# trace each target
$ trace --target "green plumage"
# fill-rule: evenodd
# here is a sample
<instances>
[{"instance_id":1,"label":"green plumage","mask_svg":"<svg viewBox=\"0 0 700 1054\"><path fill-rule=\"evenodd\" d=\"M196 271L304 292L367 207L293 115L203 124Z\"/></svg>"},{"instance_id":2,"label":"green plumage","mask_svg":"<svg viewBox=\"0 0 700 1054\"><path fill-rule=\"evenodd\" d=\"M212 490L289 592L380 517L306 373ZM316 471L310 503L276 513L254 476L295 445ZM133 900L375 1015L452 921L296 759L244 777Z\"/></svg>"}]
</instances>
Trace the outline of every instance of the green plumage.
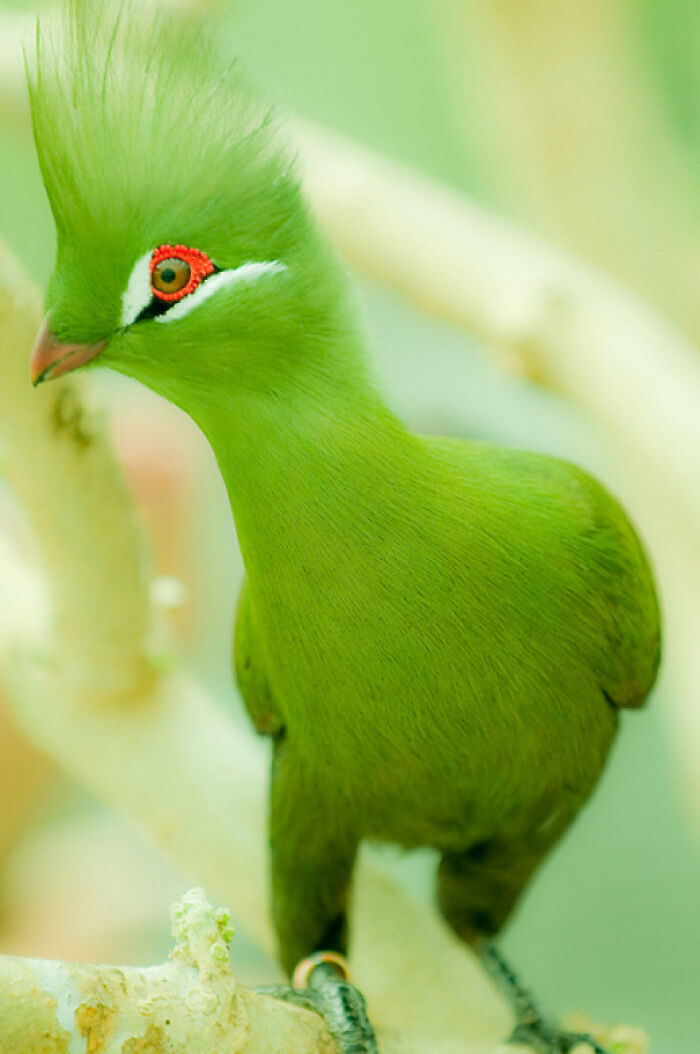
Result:
<instances>
[{"instance_id":1,"label":"green plumage","mask_svg":"<svg viewBox=\"0 0 700 1054\"><path fill-rule=\"evenodd\" d=\"M639 541L616 502L582 470L561 461L481 443L414 436L389 412L371 381L360 328L342 269L311 221L288 162L276 146L269 118L252 102L236 71L223 71L210 49L170 22L130 11L106 28L79 2L64 29L42 43L30 79L37 147L59 234L57 265L46 296L51 328L63 341L110 341L96 362L132 375L186 410L209 438L228 490L248 579L238 609L235 654L238 680L251 718L275 740L270 819L274 911L285 967L319 946L342 947L346 899L356 848L363 837L437 848L443 856L437 888L443 913L468 941L499 930L533 870L575 815L596 783L618 724L618 708L639 706L654 682L659 656L659 618L652 577ZM222 271L257 261L280 261L286 270L225 287L183 317L161 326L155 318L120 324L129 275L138 258L164 242L201 248Z\"/></svg>"}]
</instances>

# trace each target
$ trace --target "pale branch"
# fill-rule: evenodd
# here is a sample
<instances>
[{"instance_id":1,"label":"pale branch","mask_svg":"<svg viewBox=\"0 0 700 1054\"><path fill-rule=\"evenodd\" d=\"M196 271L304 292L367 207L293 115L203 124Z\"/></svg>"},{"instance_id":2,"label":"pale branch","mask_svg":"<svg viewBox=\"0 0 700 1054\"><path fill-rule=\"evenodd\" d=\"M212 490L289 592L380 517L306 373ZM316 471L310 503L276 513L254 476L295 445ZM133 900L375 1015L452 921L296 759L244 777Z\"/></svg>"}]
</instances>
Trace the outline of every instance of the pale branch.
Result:
<instances>
[{"instance_id":1,"label":"pale branch","mask_svg":"<svg viewBox=\"0 0 700 1054\"><path fill-rule=\"evenodd\" d=\"M104 431L102 415L84 404L88 383L54 382L43 391L31 389L27 369L31 342L40 320L38 297L6 250L0 250L0 423L5 471L33 519L55 610L47 603L30 570L23 577L14 556L0 550L4 602L18 617L4 626L7 636L0 644L5 680L16 721L30 740L115 810L131 819L181 867L235 908L247 931L264 947L273 947L266 914L264 758L252 748L252 738L184 672L149 662L150 615L148 589L133 512ZM510 1016L471 954L449 935L432 911L413 902L366 863L360 868L355 916L356 944L353 962L358 981L367 992L375 1019L428 1033L435 1039L458 1036L466 1042L492 1044L509 1032Z\"/></svg>"},{"instance_id":2,"label":"pale branch","mask_svg":"<svg viewBox=\"0 0 700 1054\"><path fill-rule=\"evenodd\" d=\"M9 714L0 687L0 872L4 866L8 855L33 821L37 808L57 778L57 771L45 754L36 750L17 729ZM5 611L0 614L0 623L12 617L13 612ZM4 631L0 627L0 640ZM4 543L0 537L0 546Z\"/></svg>"},{"instance_id":3,"label":"pale branch","mask_svg":"<svg viewBox=\"0 0 700 1054\"><path fill-rule=\"evenodd\" d=\"M3 471L30 515L43 561L48 568L56 641L63 658L63 675L79 677L93 693L131 692L151 675L147 654L151 617L141 542L121 472L112 451L101 414L90 402L81 378L61 380L34 391L29 381L27 353L33 342L41 315L39 294L26 279L6 249L0 243L0 340L2 344L0 399L0 437L5 457ZM104 605L99 582L108 583L110 603ZM95 545L95 537L105 539L102 546Z\"/></svg>"},{"instance_id":4,"label":"pale branch","mask_svg":"<svg viewBox=\"0 0 700 1054\"><path fill-rule=\"evenodd\" d=\"M531 0L525 5L506 0L440 0L432 11L443 40L449 71L447 81L470 146L489 164L506 206L512 214L590 262L617 276L695 338L700 338L698 262L700 255L693 162L676 132L655 83L639 5L627 0L578 0L564 5L558 0Z\"/></svg>"},{"instance_id":5,"label":"pale branch","mask_svg":"<svg viewBox=\"0 0 700 1054\"><path fill-rule=\"evenodd\" d=\"M0 1054L60 1054L80 1050L105 1054L207 1054L214 1050L243 1054L268 1054L279 1047L281 1035L287 1049L303 1054L329 1054L334 1047L319 1016L257 994L238 984L230 970L228 945L233 935L226 911L214 911L199 890L191 890L171 911L175 943L168 964L146 968L96 966L32 959L0 957Z\"/></svg>"},{"instance_id":6,"label":"pale branch","mask_svg":"<svg viewBox=\"0 0 700 1054\"><path fill-rule=\"evenodd\" d=\"M237 982L231 970L228 946L234 935L226 909L213 909L200 889L192 889L170 909L174 946L166 964L144 968L90 965L0 956L0 1054L63 1054L80 1049L92 1054L208 1054L214 1050L240 1054L271 1054L282 1049L299 1054L333 1054L335 1047L319 1015L250 990ZM524 1048L484 1042L430 1037L379 1029L378 1038L381 1054L506 1054L527 1054ZM625 1054L646 1054L646 1038L636 1030L618 1027L599 1038ZM587 1030L591 1023L582 1019L576 1026Z\"/></svg>"},{"instance_id":7,"label":"pale branch","mask_svg":"<svg viewBox=\"0 0 700 1054\"><path fill-rule=\"evenodd\" d=\"M304 167L305 183L320 218L345 257L358 270L399 291L425 311L480 336L489 347L505 350L522 362L524 372L538 382L559 391L601 423L610 434L642 460L648 471L669 483L686 504L700 535L700 424L700 359L695 348L639 301L602 276L446 188L379 155L308 124L294 126Z\"/></svg>"},{"instance_id":8,"label":"pale branch","mask_svg":"<svg viewBox=\"0 0 700 1054\"><path fill-rule=\"evenodd\" d=\"M0 956L0 1054L65 1054L86 1049L87 1054L210 1054L213 1050L236 1054L272 1054L283 1049L298 1054L333 1054L335 1048L319 1015L253 991L238 983L231 970L228 949L233 934L227 910L211 908L202 891L194 888L170 909L174 944L167 964L143 968L93 965ZM524 1047L469 1040L459 1040L380 1029L377 1036L382 1054L528 1054ZM639 1031L619 1025L605 1033L598 1032L599 1039L621 1054L647 1054L646 1038ZM591 1023L581 1018L574 1026L587 1031ZM585 1054L589 1048L584 1044L571 1054Z\"/></svg>"}]
</instances>

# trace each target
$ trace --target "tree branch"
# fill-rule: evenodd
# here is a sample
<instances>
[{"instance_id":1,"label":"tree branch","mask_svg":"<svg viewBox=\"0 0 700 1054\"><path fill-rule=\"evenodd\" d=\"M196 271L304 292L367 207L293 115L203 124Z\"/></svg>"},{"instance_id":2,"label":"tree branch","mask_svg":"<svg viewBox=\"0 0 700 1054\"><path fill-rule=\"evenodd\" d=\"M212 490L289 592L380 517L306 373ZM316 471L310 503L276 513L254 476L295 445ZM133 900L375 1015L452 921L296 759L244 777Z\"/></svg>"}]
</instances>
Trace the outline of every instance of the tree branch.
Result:
<instances>
[{"instance_id":1,"label":"tree branch","mask_svg":"<svg viewBox=\"0 0 700 1054\"><path fill-rule=\"evenodd\" d=\"M0 956L0 1054L61 1054L85 1043L88 1054L207 1054L214 1050L243 1054L270 1054L283 1048L298 1054L330 1054L335 1048L319 1015L254 992L238 984L231 971L227 946L233 936L227 910L211 908L200 889L193 889L170 909L174 943L168 964L146 968L96 966ZM383 1029L377 1033L381 1054L499 1054L505 1047L481 1042L430 1038L415 1033L408 1035ZM600 1038L625 1054L644 1054L646 1046L642 1033L619 1026ZM508 1052L528 1054L522 1047L508 1046ZM579 1021L577 1027L588 1029L588 1021Z\"/></svg>"},{"instance_id":2,"label":"tree branch","mask_svg":"<svg viewBox=\"0 0 700 1054\"><path fill-rule=\"evenodd\" d=\"M150 675L147 657L150 611L142 549L124 481L111 449L100 410L90 403L82 378L68 379L35 391L29 382L27 360L40 314L39 296L0 244L0 267L4 268L0 296L0 333L3 344L0 393L0 438L5 454L4 472L30 516L49 577L57 647L64 657L62 673L90 682L91 692L131 690ZM113 592L109 604L100 603L100 580L102 576ZM76 660L71 672L65 667L70 656ZM102 546L95 545L95 536L105 540Z\"/></svg>"},{"instance_id":3,"label":"tree branch","mask_svg":"<svg viewBox=\"0 0 700 1054\"><path fill-rule=\"evenodd\" d=\"M393 288L424 310L481 337L490 348L501 349L520 360L523 371L535 381L559 391L605 426L607 432L639 456L654 474L670 481L687 504L700 531L700 414L700 358L693 347L640 302L613 283L546 244L524 234L462 196L358 146L307 124L294 126L304 165L305 183L319 215L344 256L356 269Z\"/></svg>"},{"instance_id":4,"label":"tree branch","mask_svg":"<svg viewBox=\"0 0 700 1054\"><path fill-rule=\"evenodd\" d=\"M686 156L654 84L638 5L630 0L578 0L563 5L559 0L474 0L468 6L456 0L441 0L436 17L442 28L457 108L470 137L476 135L481 153L491 158L495 175L515 216L628 284L695 338L700 337L698 262L700 252L691 157ZM468 119L469 112L479 114L475 122Z\"/></svg>"},{"instance_id":5,"label":"tree branch","mask_svg":"<svg viewBox=\"0 0 700 1054\"><path fill-rule=\"evenodd\" d=\"M69 1049L84 1049L95 1054L170 1054L174 1051L203 1054L216 1050L250 1054L270 1054L284 1036L285 1048L303 1054L322 1054L332 1049L332 1043L319 1016L253 993L236 982L230 969L227 945L232 936L226 911L215 911L205 900L200 890L192 890L170 911L176 943L167 964L150 968L104 967L30 959L0 957L0 1051L15 1054L62 1054Z\"/></svg>"}]
</instances>

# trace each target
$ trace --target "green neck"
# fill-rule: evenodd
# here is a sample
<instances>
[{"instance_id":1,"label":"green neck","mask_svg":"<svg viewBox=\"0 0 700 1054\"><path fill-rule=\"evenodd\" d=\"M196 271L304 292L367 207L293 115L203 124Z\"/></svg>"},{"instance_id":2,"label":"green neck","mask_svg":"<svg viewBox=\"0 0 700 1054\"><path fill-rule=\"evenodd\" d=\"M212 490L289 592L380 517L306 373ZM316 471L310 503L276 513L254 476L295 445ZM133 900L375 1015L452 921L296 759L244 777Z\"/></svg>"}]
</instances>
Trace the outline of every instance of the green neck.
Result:
<instances>
[{"instance_id":1,"label":"green neck","mask_svg":"<svg viewBox=\"0 0 700 1054\"><path fill-rule=\"evenodd\" d=\"M274 575L293 576L310 561L322 571L319 562L333 559L334 546L328 542L334 537L343 548L364 537L361 526L380 519L382 503L393 501L401 464L416 440L382 402L366 369L361 346L348 344L329 357L330 369L292 378L285 387L263 392L223 394L215 407L206 408L199 421L214 451L228 492L250 585Z\"/></svg>"}]
</instances>

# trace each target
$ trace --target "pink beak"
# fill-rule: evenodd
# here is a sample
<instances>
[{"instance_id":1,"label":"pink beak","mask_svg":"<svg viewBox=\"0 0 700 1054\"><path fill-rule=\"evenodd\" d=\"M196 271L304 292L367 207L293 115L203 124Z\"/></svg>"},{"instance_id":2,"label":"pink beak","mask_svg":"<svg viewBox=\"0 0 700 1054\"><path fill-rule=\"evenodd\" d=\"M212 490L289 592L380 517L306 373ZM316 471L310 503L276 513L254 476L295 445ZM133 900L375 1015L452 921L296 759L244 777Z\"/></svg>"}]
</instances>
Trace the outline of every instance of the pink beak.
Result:
<instances>
[{"instance_id":1,"label":"pink beak","mask_svg":"<svg viewBox=\"0 0 700 1054\"><path fill-rule=\"evenodd\" d=\"M30 372L32 384L36 386L43 381L57 377L79 367L96 357L104 348L108 341L104 340L91 344L68 344L58 341L49 330L48 319L45 319L37 336L31 355Z\"/></svg>"}]
</instances>

